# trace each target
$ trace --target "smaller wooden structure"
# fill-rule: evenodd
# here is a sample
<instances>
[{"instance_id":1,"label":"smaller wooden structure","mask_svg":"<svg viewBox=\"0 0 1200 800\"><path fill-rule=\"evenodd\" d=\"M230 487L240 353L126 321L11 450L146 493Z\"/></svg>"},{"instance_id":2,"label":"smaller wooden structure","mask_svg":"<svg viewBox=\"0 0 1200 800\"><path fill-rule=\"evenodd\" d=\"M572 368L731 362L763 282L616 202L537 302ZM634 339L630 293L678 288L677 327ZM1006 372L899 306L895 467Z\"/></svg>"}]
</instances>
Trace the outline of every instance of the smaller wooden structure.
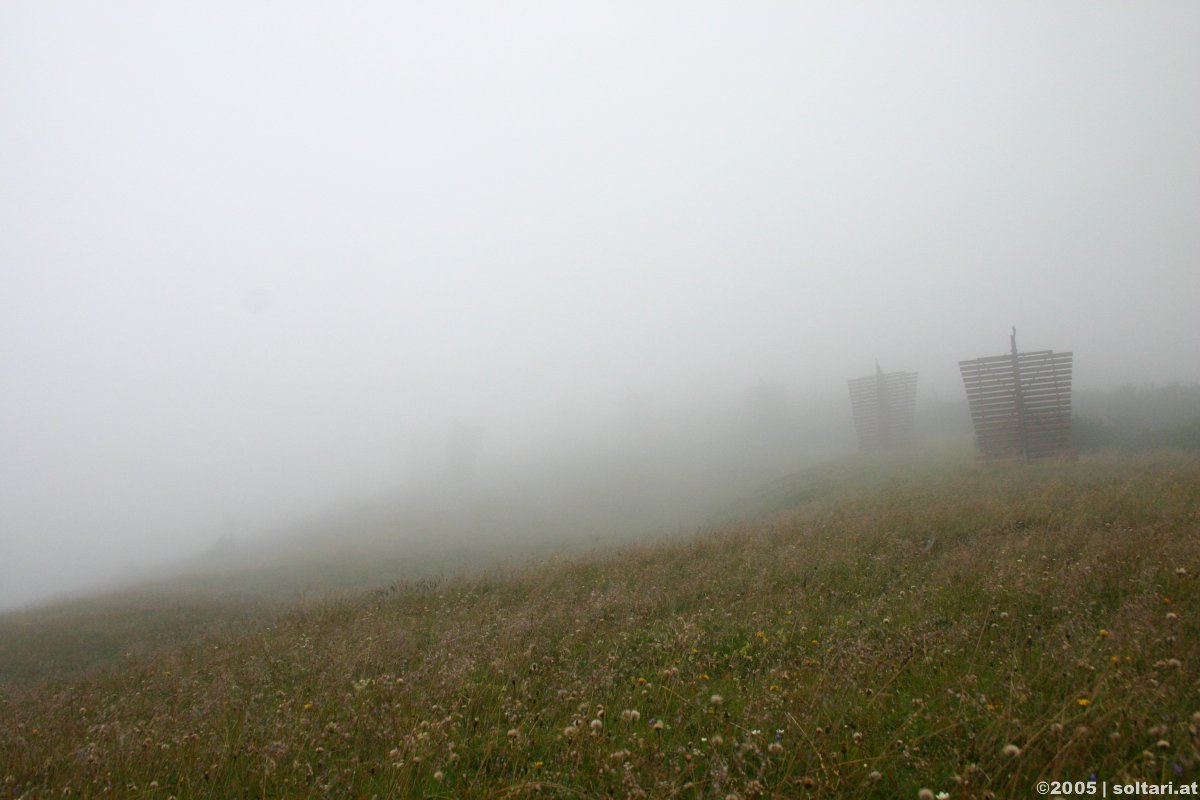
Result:
<instances>
[{"instance_id":1,"label":"smaller wooden structure","mask_svg":"<svg viewBox=\"0 0 1200 800\"><path fill-rule=\"evenodd\" d=\"M959 366L967 395L980 459L987 461L1019 458L1027 460L1057 455L1070 450L1072 353L1048 351L1018 352L1015 326L1011 333L1011 353L960 362Z\"/></svg>"},{"instance_id":2,"label":"smaller wooden structure","mask_svg":"<svg viewBox=\"0 0 1200 800\"><path fill-rule=\"evenodd\" d=\"M874 375L848 380L855 428L861 451L866 452L891 448L909 441L914 427L917 372L900 372L884 373L876 360L876 370Z\"/></svg>"}]
</instances>

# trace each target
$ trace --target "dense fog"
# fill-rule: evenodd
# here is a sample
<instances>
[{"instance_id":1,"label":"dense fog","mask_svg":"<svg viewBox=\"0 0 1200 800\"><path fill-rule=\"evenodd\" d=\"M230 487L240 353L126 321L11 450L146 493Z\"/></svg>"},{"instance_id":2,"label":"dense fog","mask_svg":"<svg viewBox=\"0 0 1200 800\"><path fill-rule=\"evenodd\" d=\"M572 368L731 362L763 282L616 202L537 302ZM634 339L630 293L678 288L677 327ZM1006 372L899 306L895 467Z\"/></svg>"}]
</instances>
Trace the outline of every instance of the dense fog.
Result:
<instances>
[{"instance_id":1,"label":"dense fog","mask_svg":"<svg viewBox=\"0 0 1200 800\"><path fill-rule=\"evenodd\" d=\"M957 360L1007 352L1011 325L1022 349L1074 350L1077 388L1200 382L1200 5L1191 2L867 3L60 3L17 0L0 6L0 608L186 560L354 504L438 494L431 508L455 508L458 497L520 485L521 502L552 492L592 507L542 499L540 521L562 527L693 525L752 480L855 448L845 381L883 368L918 371L920 407L958 409L963 397ZM517 513L467 518L465 527L520 528ZM648 498L641 516L619 507L624 485Z\"/></svg>"}]
</instances>

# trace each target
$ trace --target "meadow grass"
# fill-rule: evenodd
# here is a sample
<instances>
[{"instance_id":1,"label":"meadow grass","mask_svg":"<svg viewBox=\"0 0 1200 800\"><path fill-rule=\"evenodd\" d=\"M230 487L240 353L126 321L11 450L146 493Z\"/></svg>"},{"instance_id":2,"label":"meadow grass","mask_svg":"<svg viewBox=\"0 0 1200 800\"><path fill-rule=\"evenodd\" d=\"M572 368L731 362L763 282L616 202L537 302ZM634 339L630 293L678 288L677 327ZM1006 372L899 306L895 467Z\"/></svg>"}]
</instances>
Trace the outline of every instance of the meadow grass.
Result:
<instances>
[{"instance_id":1,"label":"meadow grass","mask_svg":"<svg viewBox=\"0 0 1200 800\"><path fill-rule=\"evenodd\" d=\"M505 569L401 583L379 590L309 603L234 632L215 633L124 660L119 666L0 686L0 792L5 796L590 798L913 797L925 788L954 797L1027 797L1041 779L1189 782L1198 778L1200 707L1200 457L1163 451L1134 457L1099 456L1073 461L982 466L963 461L916 472L863 466L868 479L807 491L800 476L767 491L778 511L693 535Z\"/></svg>"}]
</instances>

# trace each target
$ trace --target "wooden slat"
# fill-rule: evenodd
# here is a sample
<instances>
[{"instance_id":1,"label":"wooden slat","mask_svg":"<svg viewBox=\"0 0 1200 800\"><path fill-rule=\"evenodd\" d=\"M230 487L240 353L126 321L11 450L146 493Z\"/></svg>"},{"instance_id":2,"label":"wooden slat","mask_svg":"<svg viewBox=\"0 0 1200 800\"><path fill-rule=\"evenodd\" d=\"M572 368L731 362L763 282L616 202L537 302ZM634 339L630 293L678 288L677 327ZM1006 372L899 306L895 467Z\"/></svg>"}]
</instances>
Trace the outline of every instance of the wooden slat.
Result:
<instances>
[{"instance_id":1,"label":"wooden slat","mask_svg":"<svg viewBox=\"0 0 1200 800\"><path fill-rule=\"evenodd\" d=\"M855 426L862 450L878 449L892 443L898 443L910 437L915 413L916 373L897 372L852 379L848 381ZM882 398L880 387L882 381Z\"/></svg>"},{"instance_id":2,"label":"wooden slat","mask_svg":"<svg viewBox=\"0 0 1200 800\"><path fill-rule=\"evenodd\" d=\"M1070 352L1057 352L1047 350L987 357L959 363L978 446L984 459L1005 458L1019 455L1023 445L1025 457L1042 457L1069 448L1071 420L1071 373L1074 355Z\"/></svg>"}]
</instances>

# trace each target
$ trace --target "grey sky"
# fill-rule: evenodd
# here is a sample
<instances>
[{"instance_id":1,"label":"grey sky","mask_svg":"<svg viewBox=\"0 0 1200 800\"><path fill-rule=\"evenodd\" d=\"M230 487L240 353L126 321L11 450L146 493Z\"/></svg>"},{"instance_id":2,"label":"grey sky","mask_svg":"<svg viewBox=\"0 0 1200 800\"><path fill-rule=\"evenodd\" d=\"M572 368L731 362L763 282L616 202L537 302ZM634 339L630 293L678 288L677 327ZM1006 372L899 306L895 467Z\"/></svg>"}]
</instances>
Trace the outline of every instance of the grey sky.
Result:
<instances>
[{"instance_id":1,"label":"grey sky","mask_svg":"<svg viewBox=\"0 0 1200 800\"><path fill-rule=\"evenodd\" d=\"M6 2L0 11L0 606L137 559L168 558L216 535L229 515L250 526L394 486L455 418L487 426L493 448L527 449L600 423L631 394L646 394L668 408L734 396L758 380L789 382L797 399L835 396L874 363L922 372L922 392L958 398L957 360L1004 351L1011 323L1026 348L1074 349L1079 386L1200 380L1200 6L1193 2L1087 2L1045 3L558 3Z\"/></svg>"}]
</instances>

